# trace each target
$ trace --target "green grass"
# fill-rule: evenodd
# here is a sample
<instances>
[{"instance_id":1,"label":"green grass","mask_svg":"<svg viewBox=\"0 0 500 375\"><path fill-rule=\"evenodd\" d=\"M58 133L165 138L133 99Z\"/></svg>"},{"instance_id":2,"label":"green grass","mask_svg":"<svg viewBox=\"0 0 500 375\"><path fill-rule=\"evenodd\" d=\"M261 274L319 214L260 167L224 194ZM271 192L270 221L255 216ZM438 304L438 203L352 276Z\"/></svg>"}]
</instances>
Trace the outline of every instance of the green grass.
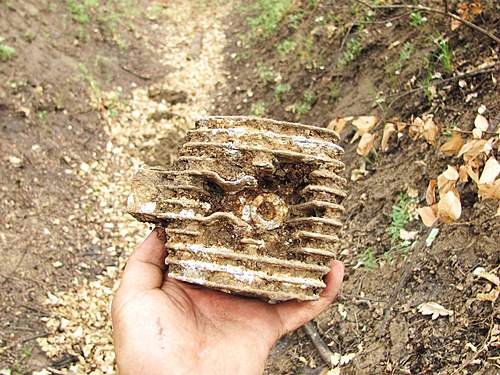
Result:
<instances>
[{"instance_id":1,"label":"green grass","mask_svg":"<svg viewBox=\"0 0 500 375\"><path fill-rule=\"evenodd\" d=\"M249 8L249 10L255 13L255 16L247 18L247 22L250 27L254 37L262 36L262 37L266 38L273 34L277 29L281 22L286 16L290 10L293 4L293 0L256 0Z\"/></svg>"},{"instance_id":2,"label":"green grass","mask_svg":"<svg viewBox=\"0 0 500 375\"><path fill-rule=\"evenodd\" d=\"M275 87L273 95L275 95L273 96L279 100L280 100L282 95L287 93L291 91L292 87L291 84L287 83L278 83Z\"/></svg>"},{"instance_id":3,"label":"green grass","mask_svg":"<svg viewBox=\"0 0 500 375\"><path fill-rule=\"evenodd\" d=\"M8 61L12 59L15 55L16 51L14 48L7 45L3 43L5 40L5 38L0 36L0 61Z\"/></svg>"},{"instance_id":4,"label":"green grass","mask_svg":"<svg viewBox=\"0 0 500 375\"><path fill-rule=\"evenodd\" d=\"M410 58L414 52L415 50L413 44L410 42L406 42L403 46L401 51L400 52L399 60L398 61L395 65L394 67L394 71L398 74L400 73L405 64Z\"/></svg>"},{"instance_id":5,"label":"green grass","mask_svg":"<svg viewBox=\"0 0 500 375\"><path fill-rule=\"evenodd\" d=\"M296 47L296 43L294 40L290 39L285 39L276 45L276 49L280 56L283 58L290 54Z\"/></svg>"},{"instance_id":6,"label":"green grass","mask_svg":"<svg viewBox=\"0 0 500 375\"><path fill-rule=\"evenodd\" d=\"M450 73L453 71L452 56L450 48L448 42L441 38L437 38L434 42L438 45L437 58L439 62L440 60L441 65L445 72Z\"/></svg>"},{"instance_id":7,"label":"green grass","mask_svg":"<svg viewBox=\"0 0 500 375\"><path fill-rule=\"evenodd\" d=\"M298 11L300 12L293 13L288 15L287 20L289 28L293 30L297 30L300 28L301 22L305 14L303 11Z\"/></svg>"},{"instance_id":8,"label":"green grass","mask_svg":"<svg viewBox=\"0 0 500 375\"><path fill-rule=\"evenodd\" d=\"M313 91L309 90L305 92L304 91L303 99L300 103L296 103L293 107L293 112L299 115L300 116L305 114L309 112L312 108L313 103L316 99L316 95Z\"/></svg>"},{"instance_id":9,"label":"green grass","mask_svg":"<svg viewBox=\"0 0 500 375\"><path fill-rule=\"evenodd\" d=\"M414 199L410 197L405 193L401 193L395 205L393 205L391 215L391 222L389 226L388 231L390 237L394 244L400 241L400 234L401 230L405 228L407 224L411 221L412 216L410 210L411 207L414 203Z\"/></svg>"},{"instance_id":10,"label":"green grass","mask_svg":"<svg viewBox=\"0 0 500 375\"><path fill-rule=\"evenodd\" d=\"M358 58L361 53L363 46L361 40L356 35L347 42L345 50L337 62L340 67L344 67Z\"/></svg>"},{"instance_id":11,"label":"green grass","mask_svg":"<svg viewBox=\"0 0 500 375\"><path fill-rule=\"evenodd\" d=\"M266 113L267 109L267 107L264 101L260 101L253 103L250 110L251 114L255 116L261 116Z\"/></svg>"},{"instance_id":12,"label":"green grass","mask_svg":"<svg viewBox=\"0 0 500 375\"><path fill-rule=\"evenodd\" d=\"M97 101L100 100L101 96L101 90L100 86L86 66L82 63L79 64L79 69L83 79L89 86L92 99Z\"/></svg>"},{"instance_id":13,"label":"green grass","mask_svg":"<svg viewBox=\"0 0 500 375\"><path fill-rule=\"evenodd\" d=\"M92 9L99 5L99 0L66 0L67 5L70 12L72 16L73 20L81 24L88 24L90 21L90 14Z\"/></svg>"},{"instance_id":14,"label":"green grass","mask_svg":"<svg viewBox=\"0 0 500 375\"><path fill-rule=\"evenodd\" d=\"M340 85L338 81L334 81L328 86L329 92L329 100L333 102L334 101L338 98L340 91Z\"/></svg>"},{"instance_id":15,"label":"green grass","mask_svg":"<svg viewBox=\"0 0 500 375\"><path fill-rule=\"evenodd\" d=\"M428 19L419 12L420 11L416 11L411 13L409 18L410 22L411 25L415 27L421 26L427 23Z\"/></svg>"},{"instance_id":16,"label":"green grass","mask_svg":"<svg viewBox=\"0 0 500 375\"><path fill-rule=\"evenodd\" d=\"M371 270L372 269L376 268L377 264L377 261L372 247L368 247L365 251L358 256L358 262L362 264L365 267Z\"/></svg>"},{"instance_id":17,"label":"green grass","mask_svg":"<svg viewBox=\"0 0 500 375\"><path fill-rule=\"evenodd\" d=\"M258 64L257 71L260 80L266 84L271 82L274 81L275 75L271 67L267 66L263 64Z\"/></svg>"}]
</instances>

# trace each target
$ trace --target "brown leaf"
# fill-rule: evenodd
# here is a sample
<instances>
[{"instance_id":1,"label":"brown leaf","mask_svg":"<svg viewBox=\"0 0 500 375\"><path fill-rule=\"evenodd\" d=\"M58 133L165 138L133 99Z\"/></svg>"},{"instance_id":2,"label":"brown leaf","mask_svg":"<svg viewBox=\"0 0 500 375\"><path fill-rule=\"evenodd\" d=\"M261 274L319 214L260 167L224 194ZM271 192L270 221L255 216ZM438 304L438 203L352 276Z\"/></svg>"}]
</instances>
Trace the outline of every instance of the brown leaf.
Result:
<instances>
[{"instance_id":1,"label":"brown leaf","mask_svg":"<svg viewBox=\"0 0 500 375\"><path fill-rule=\"evenodd\" d=\"M456 30L461 26L461 22L460 21L455 19L451 19L451 26L450 24L451 31L455 31Z\"/></svg>"},{"instance_id":2,"label":"brown leaf","mask_svg":"<svg viewBox=\"0 0 500 375\"><path fill-rule=\"evenodd\" d=\"M354 138L351 140L351 144L361 136L368 132L377 124L378 120L379 119L375 116L360 116L356 118L355 118L352 123L357 129L357 131L353 137Z\"/></svg>"},{"instance_id":3,"label":"brown leaf","mask_svg":"<svg viewBox=\"0 0 500 375\"><path fill-rule=\"evenodd\" d=\"M440 147L440 151L444 154L448 156L454 156L458 154L464 144L464 141L459 132L454 132L450 139L446 142Z\"/></svg>"},{"instance_id":4,"label":"brown leaf","mask_svg":"<svg viewBox=\"0 0 500 375\"><path fill-rule=\"evenodd\" d=\"M428 205L432 205L436 203L436 199L435 192L437 184L437 180L435 179L431 179L429 182L426 192L426 201Z\"/></svg>"},{"instance_id":5,"label":"brown leaf","mask_svg":"<svg viewBox=\"0 0 500 375\"><path fill-rule=\"evenodd\" d=\"M460 218L461 214L461 204L460 200L453 191L448 191L440 200L437 205L438 212L438 216L442 221L446 223L450 223L454 222Z\"/></svg>"},{"instance_id":6,"label":"brown leaf","mask_svg":"<svg viewBox=\"0 0 500 375\"><path fill-rule=\"evenodd\" d=\"M500 179L497 179L494 183L480 184L478 185L479 191L479 195L483 198L490 198L500 200Z\"/></svg>"},{"instance_id":7,"label":"brown leaf","mask_svg":"<svg viewBox=\"0 0 500 375\"><path fill-rule=\"evenodd\" d=\"M368 155L372 148L374 143L375 137L373 134L369 133L364 133L366 134L363 134L356 150L359 155L364 156Z\"/></svg>"},{"instance_id":8,"label":"brown leaf","mask_svg":"<svg viewBox=\"0 0 500 375\"><path fill-rule=\"evenodd\" d=\"M396 130L396 126L392 123L386 123L384 127L383 135L381 143L381 150L383 151L387 151L388 147L389 141L392 135Z\"/></svg>"},{"instance_id":9,"label":"brown leaf","mask_svg":"<svg viewBox=\"0 0 500 375\"><path fill-rule=\"evenodd\" d=\"M328 128L333 130L338 134L340 135L347 123L347 122L346 118L342 117L336 117L329 123Z\"/></svg>"},{"instance_id":10,"label":"brown leaf","mask_svg":"<svg viewBox=\"0 0 500 375\"><path fill-rule=\"evenodd\" d=\"M439 129L438 127L433 120L433 115L427 115L423 117L424 124L423 125L423 133L424 137L429 144L436 145L437 139L439 135Z\"/></svg>"},{"instance_id":11,"label":"brown leaf","mask_svg":"<svg viewBox=\"0 0 500 375\"><path fill-rule=\"evenodd\" d=\"M416 210L422 221L425 226L430 227L438 220L438 218L433 207L432 207L426 206L428 207L423 207Z\"/></svg>"},{"instance_id":12,"label":"brown leaf","mask_svg":"<svg viewBox=\"0 0 500 375\"><path fill-rule=\"evenodd\" d=\"M481 184L486 184L493 183L500 172L500 165L495 158L496 157L491 156L485 164L483 171L479 180L480 185Z\"/></svg>"},{"instance_id":13,"label":"brown leaf","mask_svg":"<svg viewBox=\"0 0 500 375\"><path fill-rule=\"evenodd\" d=\"M467 167L466 165L467 173L472 180L477 184L479 183L479 178L478 174L471 165L468 165Z\"/></svg>"},{"instance_id":14,"label":"brown leaf","mask_svg":"<svg viewBox=\"0 0 500 375\"><path fill-rule=\"evenodd\" d=\"M463 183L468 181L468 178L467 167L463 165L462 164L459 168L459 180L462 184Z\"/></svg>"},{"instance_id":15,"label":"brown leaf","mask_svg":"<svg viewBox=\"0 0 500 375\"><path fill-rule=\"evenodd\" d=\"M485 268L483 267L478 267L473 270L473 275L483 279L487 280L492 283L496 286L500 286L500 278L495 274L491 272L487 272Z\"/></svg>"},{"instance_id":16,"label":"brown leaf","mask_svg":"<svg viewBox=\"0 0 500 375\"><path fill-rule=\"evenodd\" d=\"M492 149L492 144L494 140L493 138L489 140L475 139L469 140L461 149L457 156L463 156L464 161L468 162L474 159L481 154L488 155Z\"/></svg>"},{"instance_id":17,"label":"brown leaf","mask_svg":"<svg viewBox=\"0 0 500 375\"><path fill-rule=\"evenodd\" d=\"M409 128L409 135L412 140L415 140L419 138L422 134L424 130L424 122L420 117L416 117L412 123Z\"/></svg>"},{"instance_id":18,"label":"brown leaf","mask_svg":"<svg viewBox=\"0 0 500 375\"><path fill-rule=\"evenodd\" d=\"M396 125L398 132L402 132L407 126L408 128L408 124L404 122L399 121L395 123L397 124Z\"/></svg>"},{"instance_id":19,"label":"brown leaf","mask_svg":"<svg viewBox=\"0 0 500 375\"><path fill-rule=\"evenodd\" d=\"M480 292L476 294L476 299L480 301L494 302L497 300L500 293L500 292L499 288L495 288L490 291L491 292L486 293L482 293Z\"/></svg>"}]
</instances>

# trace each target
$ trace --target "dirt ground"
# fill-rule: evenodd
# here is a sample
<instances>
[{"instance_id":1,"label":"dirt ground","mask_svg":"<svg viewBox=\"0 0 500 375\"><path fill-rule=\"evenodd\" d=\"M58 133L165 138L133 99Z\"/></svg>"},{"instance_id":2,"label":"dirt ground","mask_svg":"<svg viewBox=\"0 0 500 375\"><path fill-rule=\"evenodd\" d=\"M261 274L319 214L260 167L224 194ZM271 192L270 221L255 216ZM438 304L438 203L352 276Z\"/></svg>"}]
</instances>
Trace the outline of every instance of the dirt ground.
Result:
<instances>
[{"instance_id":1,"label":"dirt ground","mask_svg":"<svg viewBox=\"0 0 500 375\"><path fill-rule=\"evenodd\" d=\"M391 140L387 152L374 152L363 158L356 153L357 144L349 143L356 129L347 126L342 132L347 178L361 168L363 176L350 184L350 192L345 201L346 223L336 249L347 270L342 296L313 323L332 352L352 356L339 370L344 374L495 374L499 367L499 328L498 300L480 301L476 295L492 291L492 283L472 273L479 267L498 275L500 232L498 201L478 198L476 187L470 183L461 185L462 216L453 224L438 224L439 233L431 245L424 245L429 231L416 216L414 207L425 205L427 184L450 165L458 165L461 158L445 156L439 150L455 125L465 136L472 131L479 106L483 105L492 137L497 137L492 152L498 159L498 131L500 103L498 96L498 44L490 38L464 25L453 31L445 16L406 9L371 9L356 1L274 1L233 2L120 0L111 2L26 0L22 2L0 1L0 374L114 373L108 306L121 269L128 254L149 229L123 214L130 176L139 164L171 164L182 137L199 114L251 114L327 127L335 117L372 115L384 120L411 122L416 117L432 113L441 130L436 145L411 138L406 130ZM266 372L270 374L326 374L328 369L302 330L284 337L273 350ZM460 9L460 4L479 3L482 10L470 20L492 32L500 28L499 5L490 1L448 2L452 12ZM394 224L394 209L407 199L410 215L403 229L416 234L406 243L391 237L390 229ZM433 320L417 311L420 304L433 301L454 312ZM265 4L285 4L289 6L281 19L258 17L270 10ZM441 1L418 2L441 10Z\"/></svg>"}]
</instances>

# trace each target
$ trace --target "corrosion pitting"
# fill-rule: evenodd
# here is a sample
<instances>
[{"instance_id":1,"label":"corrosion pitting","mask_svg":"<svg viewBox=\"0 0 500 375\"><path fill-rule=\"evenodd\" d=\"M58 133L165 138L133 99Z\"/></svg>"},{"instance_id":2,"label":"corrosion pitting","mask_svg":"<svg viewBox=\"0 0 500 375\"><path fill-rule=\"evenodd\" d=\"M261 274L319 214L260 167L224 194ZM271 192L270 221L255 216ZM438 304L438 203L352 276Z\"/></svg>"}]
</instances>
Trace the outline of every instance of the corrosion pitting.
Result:
<instances>
[{"instance_id":1,"label":"corrosion pitting","mask_svg":"<svg viewBox=\"0 0 500 375\"><path fill-rule=\"evenodd\" d=\"M341 218L344 210L340 203L345 196L344 164L340 161L344 151L338 144L338 135L329 129L252 117L210 117L196 121L196 127L188 133L177 163L170 169L150 167L139 172L132 182L132 191L128 200L128 210L137 220L163 224L167 233L169 276L176 279L232 293L255 296L272 301L295 299L302 300L316 300L325 285L322 278L329 270L329 264L335 257L335 246L342 223Z\"/></svg>"}]
</instances>

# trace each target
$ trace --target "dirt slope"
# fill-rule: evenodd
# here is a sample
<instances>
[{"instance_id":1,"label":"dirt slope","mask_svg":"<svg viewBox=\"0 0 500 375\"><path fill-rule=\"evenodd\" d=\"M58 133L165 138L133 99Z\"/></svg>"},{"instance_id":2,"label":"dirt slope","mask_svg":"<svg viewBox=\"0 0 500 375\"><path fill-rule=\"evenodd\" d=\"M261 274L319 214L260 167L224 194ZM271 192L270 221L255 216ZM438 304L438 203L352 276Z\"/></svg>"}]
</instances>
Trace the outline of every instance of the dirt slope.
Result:
<instances>
[{"instance_id":1,"label":"dirt slope","mask_svg":"<svg viewBox=\"0 0 500 375\"><path fill-rule=\"evenodd\" d=\"M477 301L476 294L484 289L489 291L493 284L476 279L471 272L479 266L498 272L500 219L495 214L499 201L477 199L477 190L469 184L461 187L462 215L456 224L439 225L439 233L431 247L421 245L430 232L415 216L414 207L425 205L425 193L430 179L435 178L450 165L457 165L461 159L447 157L437 150L451 133L446 130L456 126L464 132L472 130L479 105L486 106L491 131L498 130L498 46L493 40L464 26L452 31L448 20L436 14L402 9L371 9L356 1L278 1L273 4L258 1L239 9L245 16L239 27L230 31L228 92L219 98L218 112L228 114L249 113L325 126L338 117L370 115L380 118L376 144L380 142L384 120L411 122L417 116L432 114L440 129L437 147L422 140L413 141L405 130L393 138L386 153L378 150L363 158L356 153L357 143L350 143L356 128L347 125L342 132L347 178L361 168L363 177L351 183L351 191L345 202L347 219L337 253L347 266L346 282L339 303L315 320L319 331L333 353L356 355L350 364L341 367L341 373L364 374L395 373L430 373L451 374L456 370L477 373L494 373L498 367L498 343L490 342L499 318L495 303ZM319 374L324 372L324 364L302 331L288 336L276 347L268 368L268 374ZM498 4L477 1L482 8L474 22L489 30L498 30ZM433 320L417 311L419 304L434 301L455 312L452 316ZM407 242L391 237L391 230L418 231L415 238ZM408 211L408 217L400 223L396 209ZM429 1L421 4L442 9L441 1ZM459 79L458 74L487 70ZM454 2L449 5L454 12L461 8Z\"/></svg>"}]
</instances>

